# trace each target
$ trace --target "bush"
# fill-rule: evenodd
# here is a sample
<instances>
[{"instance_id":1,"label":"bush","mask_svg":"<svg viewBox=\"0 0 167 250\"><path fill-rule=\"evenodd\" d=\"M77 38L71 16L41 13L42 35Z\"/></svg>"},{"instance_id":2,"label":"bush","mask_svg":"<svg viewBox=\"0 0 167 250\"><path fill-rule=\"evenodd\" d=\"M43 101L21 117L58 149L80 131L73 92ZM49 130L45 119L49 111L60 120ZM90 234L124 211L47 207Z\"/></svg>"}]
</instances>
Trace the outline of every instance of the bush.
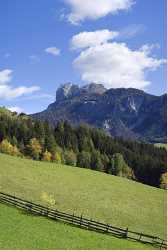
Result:
<instances>
[{"instance_id":1,"label":"bush","mask_svg":"<svg viewBox=\"0 0 167 250\"><path fill-rule=\"evenodd\" d=\"M52 156L52 154L46 150L43 154L42 160L47 162L51 162Z\"/></svg>"},{"instance_id":2,"label":"bush","mask_svg":"<svg viewBox=\"0 0 167 250\"><path fill-rule=\"evenodd\" d=\"M14 146L6 139L5 139L1 142L0 147L0 152L14 156L21 156L21 154L19 150L16 146Z\"/></svg>"},{"instance_id":3,"label":"bush","mask_svg":"<svg viewBox=\"0 0 167 250\"><path fill-rule=\"evenodd\" d=\"M64 155L65 164L72 166L76 166L77 160L76 154L72 151L66 151L65 150Z\"/></svg>"},{"instance_id":4,"label":"bush","mask_svg":"<svg viewBox=\"0 0 167 250\"><path fill-rule=\"evenodd\" d=\"M62 157L60 153L58 152L56 152L52 154L52 161L56 163L62 163Z\"/></svg>"},{"instance_id":5,"label":"bush","mask_svg":"<svg viewBox=\"0 0 167 250\"><path fill-rule=\"evenodd\" d=\"M167 172L163 174L162 173L160 180L160 188L165 189L167 190Z\"/></svg>"}]
</instances>

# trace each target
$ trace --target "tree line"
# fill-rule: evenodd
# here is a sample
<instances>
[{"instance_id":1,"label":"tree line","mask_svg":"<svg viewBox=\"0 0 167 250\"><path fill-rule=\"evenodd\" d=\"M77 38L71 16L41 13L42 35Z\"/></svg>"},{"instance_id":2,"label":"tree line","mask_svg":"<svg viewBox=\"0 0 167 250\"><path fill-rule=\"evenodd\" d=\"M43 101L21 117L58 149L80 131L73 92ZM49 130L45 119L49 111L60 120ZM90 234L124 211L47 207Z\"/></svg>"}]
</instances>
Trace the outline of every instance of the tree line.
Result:
<instances>
[{"instance_id":1,"label":"tree line","mask_svg":"<svg viewBox=\"0 0 167 250\"><path fill-rule=\"evenodd\" d=\"M13 113L1 107L0 112L0 152L36 160L41 160L49 162L53 162L100 171L111 174L128 178L150 185L158 187L167 188L166 180L167 166L167 151L164 149L154 147L154 145L130 140L124 140L121 138L113 138L109 136L103 131L99 129L91 127L85 124L81 124L78 126L72 126L68 121L62 121L58 122L55 128L51 127L48 123L35 120L24 114Z\"/></svg>"}]
</instances>

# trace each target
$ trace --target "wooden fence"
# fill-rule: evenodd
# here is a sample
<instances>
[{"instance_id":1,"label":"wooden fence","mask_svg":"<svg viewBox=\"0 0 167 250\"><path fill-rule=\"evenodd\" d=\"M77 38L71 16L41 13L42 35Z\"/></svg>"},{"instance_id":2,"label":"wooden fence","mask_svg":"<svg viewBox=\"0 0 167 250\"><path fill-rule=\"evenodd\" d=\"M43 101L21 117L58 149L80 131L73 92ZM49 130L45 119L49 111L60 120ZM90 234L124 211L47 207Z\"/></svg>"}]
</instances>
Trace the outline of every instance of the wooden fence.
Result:
<instances>
[{"instance_id":1,"label":"wooden fence","mask_svg":"<svg viewBox=\"0 0 167 250\"><path fill-rule=\"evenodd\" d=\"M117 227L111 226L111 225L95 221L96 220L90 220L82 216L78 216L65 213L60 211L45 207L41 205L37 204L18 198L14 196L3 193L0 192L0 202L9 204L26 211L34 214L47 217L52 219L55 220L61 221L78 227L110 235L120 238L129 239L135 241L141 242L146 244L150 244L161 249L167 249L167 241L164 240L158 237L132 231L131 231L127 228L125 229Z\"/></svg>"}]
</instances>

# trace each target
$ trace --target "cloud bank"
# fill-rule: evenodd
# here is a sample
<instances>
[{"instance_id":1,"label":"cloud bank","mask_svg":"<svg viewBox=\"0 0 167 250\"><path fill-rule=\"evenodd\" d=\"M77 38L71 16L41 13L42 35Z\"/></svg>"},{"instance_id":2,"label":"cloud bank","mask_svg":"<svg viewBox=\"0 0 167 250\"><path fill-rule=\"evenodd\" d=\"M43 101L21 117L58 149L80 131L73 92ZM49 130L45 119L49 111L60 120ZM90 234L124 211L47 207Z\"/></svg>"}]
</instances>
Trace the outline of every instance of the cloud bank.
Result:
<instances>
[{"instance_id":1,"label":"cloud bank","mask_svg":"<svg viewBox=\"0 0 167 250\"><path fill-rule=\"evenodd\" d=\"M114 31L110 31L106 29L102 30L100 30L92 32L83 32L76 35L72 37L71 45L72 49L81 49L97 45L100 45L109 41L117 37L118 37L119 33Z\"/></svg>"},{"instance_id":2,"label":"cloud bank","mask_svg":"<svg viewBox=\"0 0 167 250\"><path fill-rule=\"evenodd\" d=\"M82 50L77 58L73 62L74 67L80 72L82 79L87 82L93 82L102 83L108 88L118 88L122 87L127 88L131 87L141 89L145 89L150 83L146 78L146 72L151 71L158 69L162 64L166 64L167 60L163 59L158 59L152 55L153 46L145 45L137 50L132 50L124 43L113 42L109 42L110 39L108 35L103 36L103 32L106 34L112 34L112 30L107 32L101 31L95 31L94 35L90 32L84 32L77 35L72 38L72 44L75 49L82 48ZM101 38L94 39L98 34L102 34Z\"/></svg>"},{"instance_id":3,"label":"cloud bank","mask_svg":"<svg viewBox=\"0 0 167 250\"><path fill-rule=\"evenodd\" d=\"M92 0L88 1L82 0L64 0L70 7L71 11L67 16L69 22L73 24L77 24L85 20L86 19L92 20L96 20L102 17L104 17L110 14L114 14L122 10L128 10L134 4L134 0Z\"/></svg>"},{"instance_id":4,"label":"cloud bank","mask_svg":"<svg viewBox=\"0 0 167 250\"><path fill-rule=\"evenodd\" d=\"M22 86L15 88L10 85L12 78L12 70L8 69L7 69L0 71L0 99L4 99L8 100L23 96L24 95L31 94L41 89L37 86L25 87L27 86Z\"/></svg>"}]
</instances>

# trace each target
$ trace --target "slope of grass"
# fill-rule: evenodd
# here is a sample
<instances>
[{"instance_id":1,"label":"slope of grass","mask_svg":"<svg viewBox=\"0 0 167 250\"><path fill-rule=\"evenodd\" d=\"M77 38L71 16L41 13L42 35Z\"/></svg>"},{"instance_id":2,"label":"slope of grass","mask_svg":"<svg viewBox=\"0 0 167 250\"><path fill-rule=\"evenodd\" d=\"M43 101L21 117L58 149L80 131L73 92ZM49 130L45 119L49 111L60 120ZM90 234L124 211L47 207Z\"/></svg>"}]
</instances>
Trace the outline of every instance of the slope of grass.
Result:
<instances>
[{"instance_id":1,"label":"slope of grass","mask_svg":"<svg viewBox=\"0 0 167 250\"><path fill-rule=\"evenodd\" d=\"M99 250L103 249L104 250L153 250L154 248L148 245L144 245L139 243L131 242L127 240L118 239L108 236L100 234L93 232L87 231L73 227L60 223L54 222L41 217L37 217L28 215L12 207L0 204L0 220L1 224L0 243L0 249L3 250L69 250L90 250L94 249Z\"/></svg>"},{"instance_id":2,"label":"slope of grass","mask_svg":"<svg viewBox=\"0 0 167 250\"><path fill-rule=\"evenodd\" d=\"M29 160L12 157L0 154L0 190L7 193L15 195L22 198L46 205L51 204L58 209L72 214L74 210L79 216L82 212L85 217L91 218L122 227L129 227L130 229L155 235L165 238L167 238L167 191L158 189L144 185L121 178L104 174L99 172L54 164L38 162Z\"/></svg>"},{"instance_id":3,"label":"slope of grass","mask_svg":"<svg viewBox=\"0 0 167 250\"><path fill-rule=\"evenodd\" d=\"M167 149L167 144L160 143L156 143L155 146L160 148L164 148Z\"/></svg>"}]
</instances>

